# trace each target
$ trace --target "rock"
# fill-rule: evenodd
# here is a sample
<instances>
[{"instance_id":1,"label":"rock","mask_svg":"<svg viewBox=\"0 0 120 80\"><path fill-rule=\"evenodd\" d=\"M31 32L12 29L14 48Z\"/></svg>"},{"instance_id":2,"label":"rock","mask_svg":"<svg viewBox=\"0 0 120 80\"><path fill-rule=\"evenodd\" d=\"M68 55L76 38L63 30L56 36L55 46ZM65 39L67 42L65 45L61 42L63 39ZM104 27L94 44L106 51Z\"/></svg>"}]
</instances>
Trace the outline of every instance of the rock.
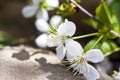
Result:
<instances>
[{"instance_id":1,"label":"rock","mask_svg":"<svg viewBox=\"0 0 120 80\"><path fill-rule=\"evenodd\" d=\"M71 71L67 71L67 67L63 66L65 65L60 64L60 62L56 56L51 52L46 50L39 49L35 49L30 47L24 46L20 46L16 47L5 47L2 49L0 49L0 80L86 80L84 76L81 75L73 76L73 73ZM99 80L112 80L107 74L100 72L101 74L101 79Z\"/></svg>"}]
</instances>

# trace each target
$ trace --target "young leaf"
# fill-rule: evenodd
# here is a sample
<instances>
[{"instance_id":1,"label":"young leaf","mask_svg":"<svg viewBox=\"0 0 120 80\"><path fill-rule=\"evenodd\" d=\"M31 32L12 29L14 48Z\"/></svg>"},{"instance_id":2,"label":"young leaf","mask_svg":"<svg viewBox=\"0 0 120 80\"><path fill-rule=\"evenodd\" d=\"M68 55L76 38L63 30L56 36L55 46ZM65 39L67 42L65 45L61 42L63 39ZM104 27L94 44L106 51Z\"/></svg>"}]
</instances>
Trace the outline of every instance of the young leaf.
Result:
<instances>
[{"instance_id":1,"label":"young leaf","mask_svg":"<svg viewBox=\"0 0 120 80\"><path fill-rule=\"evenodd\" d=\"M116 43L115 42L111 40L107 40L107 41L102 42L101 47L102 52L103 50L104 55L108 56L109 55L114 52L117 51L118 47Z\"/></svg>"},{"instance_id":2,"label":"young leaf","mask_svg":"<svg viewBox=\"0 0 120 80\"><path fill-rule=\"evenodd\" d=\"M91 47L95 44L98 39L96 38L94 39L93 39L86 44L84 48L84 50L85 52L91 49ZM95 47L95 48L100 49L100 44L98 43Z\"/></svg>"},{"instance_id":3,"label":"young leaf","mask_svg":"<svg viewBox=\"0 0 120 80\"><path fill-rule=\"evenodd\" d=\"M114 30L119 33L120 33L120 0L113 0L111 4L110 5L111 8L113 12L116 16L119 26L115 27Z\"/></svg>"},{"instance_id":4,"label":"young leaf","mask_svg":"<svg viewBox=\"0 0 120 80\"><path fill-rule=\"evenodd\" d=\"M106 23L107 24L111 24L112 22L111 14L110 9L108 5L105 1L102 0L100 4L97 8L96 11L96 15L100 21L104 24Z\"/></svg>"},{"instance_id":5,"label":"young leaf","mask_svg":"<svg viewBox=\"0 0 120 80\"><path fill-rule=\"evenodd\" d=\"M120 50L115 42L111 40L107 40L105 41L101 41L93 48L96 49L100 49L104 54L106 56L110 55L112 52L115 52ZM90 50L93 45L97 40L97 38L94 39L88 42L86 46L85 45L84 50L85 52L89 50L89 48Z\"/></svg>"},{"instance_id":6,"label":"young leaf","mask_svg":"<svg viewBox=\"0 0 120 80\"><path fill-rule=\"evenodd\" d=\"M82 21L95 29L99 28L98 27L98 23L92 19L86 19L88 20L84 20Z\"/></svg>"}]
</instances>

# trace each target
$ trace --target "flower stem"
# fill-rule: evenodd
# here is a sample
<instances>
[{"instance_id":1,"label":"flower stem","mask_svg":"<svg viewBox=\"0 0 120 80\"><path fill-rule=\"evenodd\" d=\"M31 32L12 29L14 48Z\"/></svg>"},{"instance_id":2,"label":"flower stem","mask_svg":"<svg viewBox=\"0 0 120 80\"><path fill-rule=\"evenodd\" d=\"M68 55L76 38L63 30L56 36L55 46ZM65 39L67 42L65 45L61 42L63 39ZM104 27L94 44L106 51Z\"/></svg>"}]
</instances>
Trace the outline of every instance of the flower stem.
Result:
<instances>
[{"instance_id":1,"label":"flower stem","mask_svg":"<svg viewBox=\"0 0 120 80\"><path fill-rule=\"evenodd\" d=\"M100 33L90 33L92 34L81 35L83 36L72 37L72 39L75 39L73 40L77 39L84 38L92 36L95 36L99 34Z\"/></svg>"},{"instance_id":2,"label":"flower stem","mask_svg":"<svg viewBox=\"0 0 120 80\"><path fill-rule=\"evenodd\" d=\"M95 48L95 47L100 41L104 36L102 36L104 35L100 36L93 46L92 45L91 49Z\"/></svg>"},{"instance_id":3,"label":"flower stem","mask_svg":"<svg viewBox=\"0 0 120 80\"><path fill-rule=\"evenodd\" d=\"M103 24L95 17L89 12L84 8L73 0L69 0L75 5L82 11L91 18L95 21L101 25Z\"/></svg>"},{"instance_id":4,"label":"flower stem","mask_svg":"<svg viewBox=\"0 0 120 80\"><path fill-rule=\"evenodd\" d=\"M120 47L115 49L111 52L109 52L104 55L106 57L112 54L112 53L120 51Z\"/></svg>"}]
</instances>

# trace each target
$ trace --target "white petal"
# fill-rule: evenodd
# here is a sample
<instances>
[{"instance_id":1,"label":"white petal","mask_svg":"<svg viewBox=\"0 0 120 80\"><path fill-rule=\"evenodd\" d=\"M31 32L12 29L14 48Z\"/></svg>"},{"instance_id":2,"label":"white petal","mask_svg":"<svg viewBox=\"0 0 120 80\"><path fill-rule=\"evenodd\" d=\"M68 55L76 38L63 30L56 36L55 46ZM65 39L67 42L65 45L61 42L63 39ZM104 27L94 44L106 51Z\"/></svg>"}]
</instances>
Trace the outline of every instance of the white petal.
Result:
<instances>
[{"instance_id":1,"label":"white petal","mask_svg":"<svg viewBox=\"0 0 120 80\"><path fill-rule=\"evenodd\" d=\"M59 6L59 0L46 0L46 4L47 3L49 7L55 7Z\"/></svg>"},{"instance_id":2,"label":"white petal","mask_svg":"<svg viewBox=\"0 0 120 80\"><path fill-rule=\"evenodd\" d=\"M46 45L48 36L47 34L43 34L39 36L35 39L36 46L37 45L39 47L43 48L47 47L47 43Z\"/></svg>"},{"instance_id":3,"label":"white petal","mask_svg":"<svg viewBox=\"0 0 120 80\"><path fill-rule=\"evenodd\" d=\"M56 35L49 35L48 39L47 40L47 44L49 47L53 47L58 46L61 44L62 44L59 38L56 38Z\"/></svg>"},{"instance_id":4,"label":"white petal","mask_svg":"<svg viewBox=\"0 0 120 80\"><path fill-rule=\"evenodd\" d=\"M74 63L75 64L70 65L70 67L74 69L78 64Z\"/></svg>"},{"instance_id":5,"label":"white petal","mask_svg":"<svg viewBox=\"0 0 120 80\"><path fill-rule=\"evenodd\" d=\"M96 80L100 78L100 76L96 69L92 66L88 64L88 69L90 70L83 73L83 74L87 79L88 80Z\"/></svg>"},{"instance_id":6,"label":"white petal","mask_svg":"<svg viewBox=\"0 0 120 80\"><path fill-rule=\"evenodd\" d=\"M65 56L65 49L63 45L61 46L60 46L56 48L57 56L61 61Z\"/></svg>"},{"instance_id":7,"label":"white petal","mask_svg":"<svg viewBox=\"0 0 120 80\"><path fill-rule=\"evenodd\" d=\"M71 55L72 54L66 53L66 57L69 62L73 62L75 59L76 58Z\"/></svg>"},{"instance_id":8,"label":"white petal","mask_svg":"<svg viewBox=\"0 0 120 80\"><path fill-rule=\"evenodd\" d=\"M70 39L66 41L65 42L65 47L67 51L70 55L74 57L81 56L82 55L83 49L82 47L78 42L71 39Z\"/></svg>"},{"instance_id":9,"label":"white petal","mask_svg":"<svg viewBox=\"0 0 120 80\"><path fill-rule=\"evenodd\" d=\"M49 17L47 10L43 9L42 9L38 11L36 15L36 18L39 19L43 19L47 21L48 21Z\"/></svg>"},{"instance_id":10,"label":"white petal","mask_svg":"<svg viewBox=\"0 0 120 80\"><path fill-rule=\"evenodd\" d=\"M48 32L49 28L49 25L45 20L41 19L37 19L39 20L36 20L35 25L36 29L41 32Z\"/></svg>"},{"instance_id":11,"label":"white petal","mask_svg":"<svg viewBox=\"0 0 120 80\"><path fill-rule=\"evenodd\" d=\"M58 26L60 23L62 19L62 17L58 15L55 15L51 17L50 22L51 25Z\"/></svg>"},{"instance_id":12,"label":"white petal","mask_svg":"<svg viewBox=\"0 0 120 80\"><path fill-rule=\"evenodd\" d=\"M85 57L85 59L94 63L96 63L100 62L104 59L103 52L102 54L101 50L97 49L94 49L87 51Z\"/></svg>"},{"instance_id":13,"label":"white petal","mask_svg":"<svg viewBox=\"0 0 120 80\"><path fill-rule=\"evenodd\" d=\"M73 36L75 34L76 28L75 24L73 22L69 21L66 21L60 25L58 29L58 35Z\"/></svg>"},{"instance_id":14,"label":"white petal","mask_svg":"<svg viewBox=\"0 0 120 80\"><path fill-rule=\"evenodd\" d=\"M34 16L36 12L38 7L34 5L28 5L30 6L26 6L22 9L22 13L24 17L28 18Z\"/></svg>"},{"instance_id":15,"label":"white petal","mask_svg":"<svg viewBox=\"0 0 120 80\"><path fill-rule=\"evenodd\" d=\"M84 74L84 72L88 72L88 63L84 62L81 64L79 64L80 66L79 70L78 68L79 74Z\"/></svg>"},{"instance_id":16,"label":"white petal","mask_svg":"<svg viewBox=\"0 0 120 80\"><path fill-rule=\"evenodd\" d=\"M70 66L71 67L72 67L74 71L76 71L80 74L85 74L83 73L88 71L87 65L86 67L85 63L79 64L75 63Z\"/></svg>"},{"instance_id":17,"label":"white petal","mask_svg":"<svg viewBox=\"0 0 120 80\"><path fill-rule=\"evenodd\" d=\"M40 2L42 2L42 0L32 0L33 4L39 5Z\"/></svg>"},{"instance_id":18,"label":"white petal","mask_svg":"<svg viewBox=\"0 0 120 80\"><path fill-rule=\"evenodd\" d=\"M117 75L115 75L112 77L116 80L120 80L120 76L118 72Z\"/></svg>"}]
</instances>

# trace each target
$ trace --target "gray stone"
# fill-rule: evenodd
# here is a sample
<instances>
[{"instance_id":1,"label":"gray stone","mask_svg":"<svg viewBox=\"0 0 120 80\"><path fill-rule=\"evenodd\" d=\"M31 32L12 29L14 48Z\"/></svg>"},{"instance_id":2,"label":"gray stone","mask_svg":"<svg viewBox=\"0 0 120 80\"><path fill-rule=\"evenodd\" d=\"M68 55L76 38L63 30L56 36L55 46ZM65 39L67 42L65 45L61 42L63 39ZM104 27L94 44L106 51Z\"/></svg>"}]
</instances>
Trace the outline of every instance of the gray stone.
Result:
<instances>
[{"instance_id":1,"label":"gray stone","mask_svg":"<svg viewBox=\"0 0 120 80\"><path fill-rule=\"evenodd\" d=\"M6 47L2 49L0 49L0 80L86 80L84 76L81 75L73 76L73 73L71 71L67 71L67 67L63 66L65 65L60 64L60 62L56 56L51 52L46 50L39 49L35 49L30 47L24 46L20 46L16 47ZM101 79L99 80L112 80L107 74L100 72L101 74Z\"/></svg>"}]
</instances>

